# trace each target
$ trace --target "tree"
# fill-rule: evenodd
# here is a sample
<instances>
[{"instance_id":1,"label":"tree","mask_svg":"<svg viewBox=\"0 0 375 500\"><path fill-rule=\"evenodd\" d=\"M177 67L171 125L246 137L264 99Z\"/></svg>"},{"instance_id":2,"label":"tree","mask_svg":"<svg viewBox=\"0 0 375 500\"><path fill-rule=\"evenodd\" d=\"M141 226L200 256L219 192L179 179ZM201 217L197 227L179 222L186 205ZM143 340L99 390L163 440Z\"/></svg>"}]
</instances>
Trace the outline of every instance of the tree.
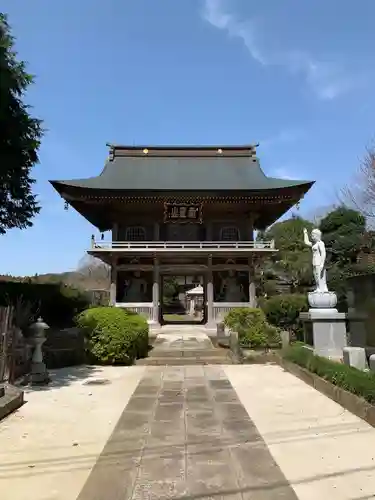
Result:
<instances>
[{"instance_id":1,"label":"tree","mask_svg":"<svg viewBox=\"0 0 375 500\"><path fill-rule=\"evenodd\" d=\"M360 164L358 172L352 180L350 186L346 186L342 191L342 197L344 202L352 206L367 218L374 219L375 217L375 143L366 149L366 152Z\"/></svg>"},{"instance_id":2,"label":"tree","mask_svg":"<svg viewBox=\"0 0 375 500\"><path fill-rule=\"evenodd\" d=\"M171 276L167 276L163 281L163 303L165 306L169 306L174 303L178 302L179 285L175 277Z\"/></svg>"},{"instance_id":3,"label":"tree","mask_svg":"<svg viewBox=\"0 0 375 500\"><path fill-rule=\"evenodd\" d=\"M368 249L372 246L372 239L366 231L366 219L359 211L343 206L341 206L332 211L320 221L320 226L327 251L327 267L330 287L336 291L339 295L345 293L346 283L346 279L361 268L358 263L358 258L360 254Z\"/></svg>"},{"instance_id":4,"label":"tree","mask_svg":"<svg viewBox=\"0 0 375 500\"><path fill-rule=\"evenodd\" d=\"M0 13L0 138L0 234L4 234L10 228L24 228L32 226L32 219L40 210L36 199L36 195L32 193L32 186L35 181L31 176L31 170L38 161L38 151L43 133L41 126L41 121L30 116L29 107L23 101L26 90L33 81L32 76L25 71L25 63L16 59L17 54L14 50L14 42L7 19L6 15Z\"/></svg>"},{"instance_id":5,"label":"tree","mask_svg":"<svg viewBox=\"0 0 375 500\"><path fill-rule=\"evenodd\" d=\"M275 245L279 252L275 254L271 261L271 266L274 273L281 279L289 282L292 286L293 291L296 291L302 287L309 286L312 281L311 258L310 249L305 246L303 240L303 229L307 228L310 232L313 227L313 223L298 216L293 216L292 218L275 224L266 231L264 238L268 240L275 240Z\"/></svg>"}]
</instances>

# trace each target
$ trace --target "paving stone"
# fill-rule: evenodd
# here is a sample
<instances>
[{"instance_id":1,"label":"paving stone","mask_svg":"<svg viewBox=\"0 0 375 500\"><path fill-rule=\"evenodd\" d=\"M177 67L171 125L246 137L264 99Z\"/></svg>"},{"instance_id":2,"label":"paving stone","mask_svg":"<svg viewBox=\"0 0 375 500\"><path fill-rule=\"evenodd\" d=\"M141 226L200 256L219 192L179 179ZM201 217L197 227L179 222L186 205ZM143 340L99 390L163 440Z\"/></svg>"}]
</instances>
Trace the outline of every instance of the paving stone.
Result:
<instances>
[{"instance_id":1,"label":"paving stone","mask_svg":"<svg viewBox=\"0 0 375 500\"><path fill-rule=\"evenodd\" d=\"M183 380L179 381L172 381L164 380L163 383L162 389L165 391L171 390L172 391L182 391L184 388Z\"/></svg>"},{"instance_id":2,"label":"paving stone","mask_svg":"<svg viewBox=\"0 0 375 500\"><path fill-rule=\"evenodd\" d=\"M149 413L154 409L155 405L155 398L145 397L141 397L137 396L139 397L132 397L129 402L127 406L127 411L132 412L142 413L144 412Z\"/></svg>"},{"instance_id":3,"label":"paving stone","mask_svg":"<svg viewBox=\"0 0 375 500\"><path fill-rule=\"evenodd\" d=\"M215 496L226 490L231 490L234 492L239 489L234 474L229 474L230 470L228 466L230 462L230 456L227 450L223 449L211 449L201 453L187 453L187 482L190 495Z\"/></svg>"},{"instance_id":4,"label":"paving stone","mask_svg":"<svg viewBox=\"0 0 375 500\"><path fill-rule=\"evenodd\" d=\"M221 390L215 391L214 396L215 402L222 403L222 402L235 403L239 403L239 400L237 395L233 390L227 389L223 389L225 390Z\"/></svg>"},{"instance_id":5,"label":"paving stone","mask_svg":"<svg viewBox=\"0 0 375 500\"><path fill-rule=\"evenodd\" d=\"M152 421L150 428L150 435L155 437L159 439L164 439L166 440L171 439L175 440L177 437L180 442L183 442L185 437L185 423L183 419L172 422L172 421L167 422L159 421Z\"/></svg>"},{"instance_id":6,"label":"paving stone","mask_svg":"<svg viewBox=\"0 0 375 500\"><path fill-rule=\"evenodd\" d=\"M233 388L230 382L226 379L220 379L218 380L210 380L209 383L212 389L232 389L233 391Z\"/></svg>"},{"instance_id":7,"label":"paving stone","mask_svg":"<svg viewBox=\"0 0 375 500\"><path fill-rule=\"evenodd\" d=\"M137 483L134 489L132 497L121 497L121 500L127 500L131 498L131 500L174 500L179 499L184 500L184 499L188 500L186 482L185 480L165 479L160 479L157 481L142 480ZM107 500L104 496L102 500Z\"/></svg>"},{"instance_id":8,"label":"paving stone","mask_svg":"<svg viewBox=\"0 0 375 500\"><path fill-rule=\"evenodd\" d=\"M183 406L179 405L158 405L158 406L155 412L155 418L154 416L156 422L170 422L175 423L175 421L183 421L184 417L184 410Z\"/></svg>"}]
</instances>

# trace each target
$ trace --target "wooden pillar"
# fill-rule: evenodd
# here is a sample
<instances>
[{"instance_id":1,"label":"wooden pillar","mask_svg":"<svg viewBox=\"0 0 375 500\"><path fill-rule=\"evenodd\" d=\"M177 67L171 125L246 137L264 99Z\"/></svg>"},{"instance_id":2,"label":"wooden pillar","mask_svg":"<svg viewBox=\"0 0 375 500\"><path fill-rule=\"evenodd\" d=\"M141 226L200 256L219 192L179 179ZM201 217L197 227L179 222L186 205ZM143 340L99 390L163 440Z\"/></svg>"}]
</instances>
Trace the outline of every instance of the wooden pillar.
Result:
<instances>
[{"instance_id":1,"label":"wooden pillar","mask_svg":"<svg viewBox=\"0 0 375 500\"><path fill-rule=\"evenodd\" d=\"M119 237L119 230L118 223L114 223L112 227L112 241L118 241Z\"/></svg>"},{"instance_id":2,"label":"wooden pillar","mask_svg":"<svg viewBox=\"0 0 375 500\"><path fill-rule=\"evenodd\" d=\"M249 233L248 237L249 241L254 241L254 226L255 218L254 214L250 213L248 219L249 229Z\"/></svg>"},{"instance_id":3,"label":"wooden pillar","mask_svg":"<svg viewBox=\"0 0 375 500\"><path fill-rule=\"evenodd\" d=\"M160 226L159 222L155 222L154 224L153 233L153 240L155 241L159 241L160 237Z\"/></svg>"},{"instance_id":4,"label":"wooden pillar","mask_svg":"<svg viewBox=\"0 0 375 500\"><path fill-rule=\"evenodd\" d=\"M152 295L153 307L153 313L152 320L153 324L159 324L159 311L160 295L159 286L160 278L159 261L157 257L154 258L153 277Z\"/></svg>"},{"instance_id":5,"label":"wooden pillar","mask_svg":"<svg viewBox=\"0 0 375 500\"><path fill-rule=\"evenodd\" d=\"M215 327L214 314L213 306L214 298L213 276L212 265L212 257L211 254L208 258L208 268L207 275L206 292L207 314L207 327L211 328Z\"/></svg>"},{"instance_id":6,"label":"wooden pillar","mask_svg":"<svg viewBox=\"0 0 375 500\"><path fill-rule=\"evenodd\" d=\"M250 307L254 308L257 307L256 290L254 279L255 277L255 272L254 265L253 256L250 256L248 260L249 270L249 303Z\"/></svg>"},{"instance_id":7,"label":"wooden pillar","mask_svg":"<svg viewBox=\"0 0 375 500\"><path fill-rule=\"evenodd\" d=\"M213 241L213 225L211 221L208 221L206 225L206 241Z\"/></svg>"},{"instance_id":8,"label":"wooden pillar","mask_svg":"<svg viewBox=\"0 0 375 500\"><path fill-rule=\"evenodd\" d=\"M111 306L115 306L117 299L117 256L112 256L111 270L110 275L110 304Z\"/></svg>"}]
</instances>

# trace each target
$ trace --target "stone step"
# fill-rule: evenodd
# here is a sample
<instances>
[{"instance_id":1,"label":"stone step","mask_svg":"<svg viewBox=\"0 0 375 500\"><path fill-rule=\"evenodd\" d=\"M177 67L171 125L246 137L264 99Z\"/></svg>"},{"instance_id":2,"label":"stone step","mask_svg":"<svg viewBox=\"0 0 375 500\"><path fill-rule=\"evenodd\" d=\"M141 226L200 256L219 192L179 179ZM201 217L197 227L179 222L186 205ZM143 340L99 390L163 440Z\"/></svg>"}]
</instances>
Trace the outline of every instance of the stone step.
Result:
<instances>
[{"instance_id":1,"label":"stone step","mask_svg":"<svg viewBox=\"0 0 375 500\"><path fill-rule=\"evenodd\" d=\"M182 349L184 350L176 349L162 349L156 348L149 352L149 357L182 357L186 358L191 357L226 357L228 353L227 351L213 348L214 349Z\"/></svg>"},{"instance_id":2,"label":"stone step","mask_svg":"<svg viewBox=\"0 0 375 500\"><path fill-rule=\"evenodd\" d=\"M143 358L136 361L136 365L157 366L173 366L196 365L202 365L225 364L232 364L232 359L228 356L229 357L209 357L195 358L189 357L185 358L178 357L172 358L174 357L153 357Z\"/></svg>"}]
</instances>

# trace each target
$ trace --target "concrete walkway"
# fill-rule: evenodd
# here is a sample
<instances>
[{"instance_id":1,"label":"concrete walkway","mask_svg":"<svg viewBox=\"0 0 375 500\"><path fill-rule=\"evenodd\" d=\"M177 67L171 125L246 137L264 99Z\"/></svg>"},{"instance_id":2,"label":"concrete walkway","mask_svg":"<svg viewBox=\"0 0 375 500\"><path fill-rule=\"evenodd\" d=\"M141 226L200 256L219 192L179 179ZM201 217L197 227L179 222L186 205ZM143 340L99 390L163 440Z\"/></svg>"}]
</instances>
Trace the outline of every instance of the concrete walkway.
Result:
<instances>
[{"instance_id":1,"label":"concrete walkway","mask_svg":"<svg viewBox=\"0 0 375 500\"><path fill-rule=\"evenodd\" d=\"M26 403L23 407L0 423L0 500L75 500L82 488L137 385L142 377L145 369L141 367L120 368L110 367L103 368L87 367L79 367L59 370L51 374L53 382L49 387L30 390L25 394Z\"/></svg>"},{"instance_id":2,"label":"concrete walkway","mask_svg":"<svg viewBox=\"0 0 375 500\"><path fill-rule=\"evenodd\" d=\"M55 387L27 393L28 404L0 424L0 500L133 500L143 499L310 500L365 500L375 497L375 429L275 365L233 365L229 366L189 366L110 368L91 370L87 368L59 371Z\"/></svg>"}]
</instances>

